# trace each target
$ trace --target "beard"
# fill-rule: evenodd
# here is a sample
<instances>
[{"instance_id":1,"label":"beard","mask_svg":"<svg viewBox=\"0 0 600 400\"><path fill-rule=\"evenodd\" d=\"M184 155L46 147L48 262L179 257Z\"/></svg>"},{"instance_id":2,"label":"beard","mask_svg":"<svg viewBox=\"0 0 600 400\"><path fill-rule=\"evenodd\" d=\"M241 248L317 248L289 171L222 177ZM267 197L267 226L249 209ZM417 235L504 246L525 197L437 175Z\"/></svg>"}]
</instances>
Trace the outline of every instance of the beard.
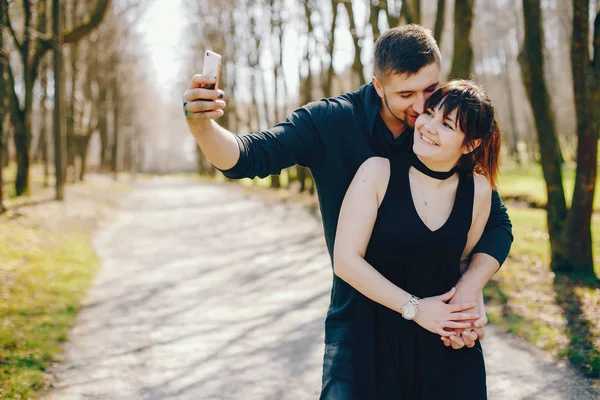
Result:
<instances>
[{"instance_id":1,"label":"beard","mask_svg":"<svg viewBox=\"0 0 600 400\"><path fill-rule=\"evenodd\" d=\"M411 122L406 118L406 113L402 113L402 117L399 116L394 113L391 109L388 102L387 97L387 96L384 89L383 93L384 99L384 103L389 113L400 122L404 124L404 125L414 129L414 122L415 121Z\"/></svg>"}]
</instances>

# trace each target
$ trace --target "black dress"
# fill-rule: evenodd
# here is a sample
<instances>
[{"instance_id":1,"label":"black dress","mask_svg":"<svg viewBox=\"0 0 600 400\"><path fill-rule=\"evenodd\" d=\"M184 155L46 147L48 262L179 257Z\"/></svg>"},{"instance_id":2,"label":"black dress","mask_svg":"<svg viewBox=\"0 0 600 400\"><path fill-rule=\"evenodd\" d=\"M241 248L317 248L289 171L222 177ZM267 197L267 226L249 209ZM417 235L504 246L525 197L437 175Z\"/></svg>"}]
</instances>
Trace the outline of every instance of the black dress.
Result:
<instances>
[{"instance_id":1,"label":"black dress","mask_svg":"<svg viewBox=\"0 0 600 400\"><path fill-rule=\"evenodd\" d=\"M398 313L370 300L358 292L354 329L356 387L358 400L393 400L466 399L473 400L486 399L486 376L481 343L477 341L475 347L456 350L445 346L438 335L426 330L413 321L407 321ZM448 220L439 229L432 231L426 226L418 215L412 199L409 178L412 154L406 154L390 160L391 170L387 191L380 207L365 257L368 262L394 284L412 294L421 298L439 295L449 291L460 279L460 260L471 224L474 198L474 182L471 172L461 171L454 205Z\"/></svg>"}]
</instances>

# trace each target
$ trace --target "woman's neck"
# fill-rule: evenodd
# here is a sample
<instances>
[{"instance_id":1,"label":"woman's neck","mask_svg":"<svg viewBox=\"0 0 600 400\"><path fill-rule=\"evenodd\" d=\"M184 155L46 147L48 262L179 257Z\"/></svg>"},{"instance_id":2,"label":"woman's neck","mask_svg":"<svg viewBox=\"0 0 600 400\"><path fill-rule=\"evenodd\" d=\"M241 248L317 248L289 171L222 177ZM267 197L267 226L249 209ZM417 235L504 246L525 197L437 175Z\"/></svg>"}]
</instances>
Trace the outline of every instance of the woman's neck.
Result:
<instances>
[{"instance_id":1,"label":"woman's neck","mask_svg":"<svg viewBox=\"0 0 600 400\"><path fill-rule=\"evenodd\" d=\"M458 164L458 160L453 162L449 161L439 161L437 162L433 160L421 157L415 154L414 156L417 158L416 163L421 163L421 166L417 165L415 166L419 171L425 175L427 175L433 179L441 180L446 179L453 175L456 171L456 168Z\"/></svg>"},{"instance_id":2,"label":"woman's neck","mask_svg":"<svg viewBox=\"0 0 600 400\"><path fill-rule=\"evenodd\" d=\"M454 172L451 176L443 180L434 178L418 170L416 167L412 166L409 171L416 177L420 185L427 188L433 188L438 189L441 187L452 186L458 179L458 173Z\"/></svg>"}]
</instances>

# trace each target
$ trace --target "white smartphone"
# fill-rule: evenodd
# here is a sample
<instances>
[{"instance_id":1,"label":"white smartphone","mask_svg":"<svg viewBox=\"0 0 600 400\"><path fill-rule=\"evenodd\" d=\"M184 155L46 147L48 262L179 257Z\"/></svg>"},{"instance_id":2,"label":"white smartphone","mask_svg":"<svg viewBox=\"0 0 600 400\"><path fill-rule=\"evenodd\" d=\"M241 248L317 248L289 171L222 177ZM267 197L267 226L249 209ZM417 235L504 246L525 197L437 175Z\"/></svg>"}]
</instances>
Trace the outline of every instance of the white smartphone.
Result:
<instances>
[{"instance_id":1,"label":"white smartphone","mask_svg":"<svg viewBox=\"0 0 600 400\"><path fill-rule=\"evenodd\" d=\"M216 90L218 87L218 82L220 73L221 63L221 56L218 54L209 50L206 50L204 56L204 60L202 72L202 76L210 76L216 78L217 82L214 84L207 85L203 85L204 88L211 90Z\"/></svg>"}]
</instances>

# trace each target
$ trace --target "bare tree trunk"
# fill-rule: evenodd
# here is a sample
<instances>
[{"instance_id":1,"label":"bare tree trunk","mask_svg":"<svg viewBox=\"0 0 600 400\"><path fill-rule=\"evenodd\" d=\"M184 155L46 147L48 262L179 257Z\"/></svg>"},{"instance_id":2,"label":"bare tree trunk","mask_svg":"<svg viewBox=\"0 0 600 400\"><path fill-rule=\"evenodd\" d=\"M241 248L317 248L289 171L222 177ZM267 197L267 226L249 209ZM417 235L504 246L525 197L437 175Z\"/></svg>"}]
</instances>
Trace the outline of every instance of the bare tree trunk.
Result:
<instances>
[{"instance_id":1,"label":"bare tree trunk","mask_svg":"<svg viewBox=\"0 0 600 400\"><path fill-rule=\"evenodd\" d=\"M86 168L87 157L89 149L89 143L93 134L88 134L82 138L79 153L80 154L81 166L79 171L79 175L78 179L83 182L85 178Z\"/></svg>"},{"instance_id":2,"label":"bare tree trunk","mask_svg":"<svg viewBox=\"0 0 600 400\"><path fill-rule=\"evenodd\" d=\"M106 171L108 163L108 152L109 148L108 135L108 98L107 93L105 90L103 96L101 93L99 104L100 110L98 126L99 133L100 139L100 156L99 165L101 171Z\"/></svg>"},{"instance_id":3,"label":"bare tree trunk","mask_svg":"<svg viewBox=\"0 0 600 400\"><path fill-rule=\"evenodd\" d=\"M355 18L351 2L345 0L344 4L349 18L350 30L353 40L355 51L352 69L358 77L360 86L366 84L363 67L361 59L361 52L360 39L357 32Z\"/></svg>"},{"instance_id":4,"label":"bare tree trunk","mask_svg":"<svg viewBox=\"0 0 600 400\"><path fill-rule=\"evenodd\" d=\"M265 112L267 121L269 126L274 126L278 117L278 111L279 109L278 98L279 70L281 69L283 46L282 41L283 37L281 17L282 18L280 8L283 6L279 0L276 5L274 0L270 0L270 11L269 15L271 30L270 29L271 35L276 35L278 41L278 45L279 50L277 54L273 54L274 63L273 68L274 87L273 110L269 109L268 101L269 97L267 85L263 84L264 92ZM273 175L271 178L271 186L276 188L281 187L281 180L279 175ZM270 38L269 43L272 43L272 38ZM288 175L288 186L289 184L289 173ZM272 49L273 45L268 48Z\"/></svg>"},{"instance_id":5,"label":"bare tree trunk","mask_svg":"<svg viewBox=\"0 0 600 400\"><path fill-rule=\"evenodd\" d=\"M99 164L101 172L109 171L111 166L110 159L109 120L108 122L109 108L109 79L103 74L96 74L96 78L98 82L99 89L99 98L98 102L99 116L98 127L100 139L100 155ZM99 68L110 70L110 57L103 57ZM107 45L107 38L101 41L101 48L106 52L108 52ZM110 33L106 36L110 37ZM117 51L113 49L109 51Z\"/></svg>"},{"instance_id":6,"label":"bare tree trunk","mask_svg":"<svg viewBox=\"0 0 600 400\"><path fill-rule=\"evenodd\" d=\"M259 63L259 59L261 39L256 30L256 22L254 16L250 16L250 33L254 38L254 45L248 54L248 64L251 69L250 79L251 101L252 106L250 112L250 118L251 130L256 131L260 130L261 121L257 98L257 76L260 67Z\"/></svg>"},{"instance_id":7,"label":"bare tree trunk","mask_svg":"<svg viewBox=\"0 0 600 400\"><path fill-rule=\"evenodd\" d=\"M473 8L474 0L455 0L454 25L454 51L452 67L449 75L449 79L460 78L468 78L470 77L473 60L473 52L470 37L473 19Z\"/></svg>"},{"instance_id":8,"label":"bare tree trunk","mask_svg":"<svg viewBox=\"0 0 600 400\"><path fill-rule=\"evenodd\" d=\"M96 74L96 78L98 82L98 127L100 139L100 157L99 161L100 171L106 171L110 170L109 156L110 152L110 145L108 131L109 100L108 95L109 89L107 79L103 74ZM106 59L104 59L100 68L110 68L104 64L106 64Z\"/></svg>"},{"instance_id":9,"label":"bare tree trunk","mask_svg":"<svg viewBox=\"0 0 600 400\"><path fill-rule=\"evenodd\" d=\"M66 157L67 169L71 171L71 176L72 182L76 182L76 175L75 156L77 145L75 135L75 107L77 100L77 82L78 70L77 66L78 52L78 43L76 42L70 45L69 53L70 59L70 95L68 101L68 105L66 123L67 153ZM77 17L79 1L75 1L71 3L70 15L71 19L69 28L75 26Z\"/></svg>"},{"instance_id":10,"label":"bare tree trunk","mask_svg":"<svg viewBox=\"0 0 600 400\"><path fill-rule=\"evenodd\" d=\"M119 124L120 114L120 90L117 77L118 62L117 61L118 57L116 53L112 63L114 69L111 81L112 96L113 128L113 139L111 153L111 164L113 179L117 181L118 175L118 151L120 136L120 128Z\"/></svg>"},{"instance_id":11,"label":"bare tree trunk","mask_svg":"<svg viewBox=\"0 0 600 400\"><path fill-rule=\"evenodd\" d=\"M4 162L3 158L4 152L4 140L3 135L4 119L7 109L7 98L8 100L6 85L4 66L7 59L0 54L0 214L4 213L6 210L4 206L4 187L3 170ZM5 27L5 17L8 7L7 0L0 0L0 26ZM0 29L0 49L4 49L3 35L4 29Z\"/></svg>"},{"instance_id":12,"label":"bare tree trunk","mask_svg":"<svg viewBox=\"0 0 600 400\"><path fill-rule=\"evenodd\" d=\"M54 152L56 184L56 200L64 200L65 168L64 158L66 154L66 144L61 116L62 112L62 54L61 47L63 38L62 17L63 9L58 0L53 0L53 32L55 37L54 42L54 104L53 122L54 142Z\"/></svg>"},{"instance_id":13,"label":"bare tree trunk","mask_svg":"<svg viewBox=\"0 0 600 400\"><path fill-rule=\"evenodd\" d=\"M10 158L9 143L13 128L10 122L8 117L4 116L4 121L0 121L0 123L3 123L3 136L4 138L2 143L0 143L0 151L2 151L1 162L0 167L4 168L8 167ZM9 108L10 106L10 100L7 101Z\"/></svg>"},{"instance_id":14,"label":"bare tree trunk","mask_svg":"<svg viewBox=\"0 0 600 400\"><path fill-rule=\"evenodd\" d=\"M401 14L405 19L407 24L420 24L421 18L421 7L420 0L406 0L402 2Z\"/></svg>"},{"instance_id":15,"label":"bare tree trunk","mask_svg":"<svg viewBox=\"0 0 600 400\"><path fill-rule=\"evenodd\" d=\"M87 101L86 106L80 106L80 116L79 116L81 135L76 136L77 140L77 155L80 161L78 180L83 181L85 177L89 144L93 134L97 131L100 124L100 116L104 116L104 121L106 124L106 110L100 99L102 96L106 97L106 89L102 83L102 79L98 73L101 56L88 45L87 48L88 55L86 58L86 71L82 85L82 90L84 97ZM99 89L95 96L93 88L95 84ZM105 123L104 129L107 128Z\"/></svg>"},{"instance_id":16,"label":"bare tree trunk","mask_svg":"<svg viewBox=\"0 0 600 400\"><path fill-rule=\"evenodd\" d=\"M49 120L47 103L48 93L48 63L44 62L41 67L42 73L41 79L42 93L41 105L42 121L40 135L40 140L39 153L43 164L44 176L44 187L48 187L50 170L49 165L49 154L48 147L50 142L48 120Z\"/></svg>"},{"instance_id":17,"label":"bare tree trunk","mask_svg":"<svg viewBox=\"0 0 600 400\"><path fill-rule=\"evenodd\" d=\"M33 103L33 86L32 79L25 79L25 98L25 105L23 110L19 108L19 103L15 92L12 103L14 111L12 115L13 124L15 128L14 137L17 165L17 173L15 181L15 191L17 195L29 194L29 174L30 156L29 151L32 137L31 130L31 111ZM20 50L20 54L24 68L24 76L29 75L29 58L31 47L31 33L29 29L25 29L23 33L23 39L21 43L16 43L17 48ZM28 2L23 4L24 20L24 26L28 28L31 24L32 14L31 6ZM9 74L11 71L8 63Z\"/></svg>"},{"instance_id":18,"label":"bare tree trunk","mask_svg":"<svg viewBox=\"0 0 600 400\"><path fill-rule=\"evenodd\" d=\"M388 27L393 28L399 26L400 22L400 18L402 14L402 8L406 2L402 1L402 6L399 7L400 10L401 11L393 14L390 10L390 1L394 9L398 9L398 0L379 0L379 8L384 11L388 22Z\"/></svg>"},{"instance_id":19,"label":"bare tree trunk","mask_svg":"<svg viewBox=\"0 0 600 400\"><path fill-rule=\"evenodd\" d=\"M371 0L370 1L370 12L369 19L373 34L373 40L376 41L381 34L378 23L379 23L379 17L381 9L379 4L377 5ZM338 3L334 0L332 0L332 6ZM333 28L336 25L332 24ZM337 9L337 4L336 6Z\"/></svg>"},{"instance_id":20,"label":"bare tree trunk","mask_svg":"<svg viewBox=\"0 0 600 400\"><path fill-rule=\"evenodd\" d=\"M9 166L9 162L11 158L11 156L9 147L9 143L13 133L14 128L10 120L10 115L4 116L3 129L3 137L4 137L1 150L3 152L2 157L2 167L5 168ZM10 98L7 102L10 111Z\"/></svg>"},{"instance_id":21,"label":"bare tree trunk","mask_svg":"<svg viewBox=\"0 0 600 400\"><path fill-rule=\"evenodd\" d=\"M504 62L502 75L507 93L506 92L507 100L507 110L509 110L511 127L511 140L510 153L519 166L521 163L518 146L519 137L518 133L518 129L515 116L516 112L515 106L516 102L513 96L512 85L512 78L510 72L510 66L508 60L508 54L506 50L506 42L504 42L504 49L501 55L499 51L496 52L499 59L503 56Z\"/></svg>"},{"instance_id":22,"label":"bare tree trunk","mask_svg":"<svg viewBox=\"0 0 600 400\"><path fill-rule=\"evenodd\" d=\"M523 0L523 5L525 36L519 59L521 66L522 79L531 104L536 125L541 156L541 163L546 184L548 201L547 208L547 220L552 256L551 266L554 271L564 270L568 265L565 245L562 237L567 215L567 210L563 186L561 166L561 156L557 153L558 139L554 122L552 107L544 78L543 35L543 29L541 23L541 13L540 0Z\"/></svg>"},{"instance_id":23,"label":"bare tree trunk","mask_svg":"<svg viewBox=\"0 0 600 400\"><path fill-rule=\"evenodd\" d=\"M307 22L306 49L304 62L307 70L307 74L305 79L300 78L301 85L303 86L303 90L301 90L301 103L306 104L313 100L313 90L314 86L313 75L311 65L311 48L310 43L314 38L314 27L312 23L312 8L309 0L303 0L305 16ZM298 165L296 167L296 175L300 185L300 192L304 192L306 188L306 178L308 177L309 171L306 167Z\"/></svg>"},{"instance_id":24,"label":"bare tree trunk","mask_svg":"<svg viewBox=\"0 0 600 400\"><path fill-rule=\"evenodd\" d=\"M328 98L332 96L333 83L335 76L335 71L333 65L333 59L335 44L335 32L337 21L339 0L331 0L332 14L332 19L330 27L328 34L329 34L327 46L328 55L329 57L327 67L327 72L326 77L322 85L323 97Z\"/></svg>"},{"instance_id":25,"label":"bare tree trunk","mask_svg":"<svg viewBox=\"0 0 600 400\"><path fill-rule=\"evenodd\" d=\"M283 37L284 33L283 26L283 17L281 0L278 5L277 16L277 29L278 47L279 51L277 64L274 70L275 82L275 97L277 106L276 107L276 118L279 123L284 120L287 112L286 108L287 102L287 85L285 77L283 73L283 56L284 46ZM279 84L282 83L282 90L279 92ZM281 98L281 104L279 101Z\"/></svg>"},{"instance_id":26,"label":"bare tree trunk","mask_svg":"<svg viewBox=\"0 0 600 400\"><path fill-rule=\"evenodd\" d=\"M434 29L434 37L439 47L441 44L442 36L444 28L445 22L445 0L438 0L437 5L437 12L435 24Z\"/></svg>"},{"instance_id":27,"label":"bare tree trunk","mask_svg":"<svg viewBox=\"0 0 600 400\"><path fill-rule=\"evenodd\" d=\"M577 166L573 199L568 218L566 235L567 245L567 257L573 272L589 277L595 277L592 244L591 227L593 208L593 203L597 173L598 143L600 124L600 13L595 17L594 31L594 48L593 61L589 51L589 1L573 1L573 30L571 50L572 71L577 122L578 143L577 150Z\"/></svg>"}]
</instances>

